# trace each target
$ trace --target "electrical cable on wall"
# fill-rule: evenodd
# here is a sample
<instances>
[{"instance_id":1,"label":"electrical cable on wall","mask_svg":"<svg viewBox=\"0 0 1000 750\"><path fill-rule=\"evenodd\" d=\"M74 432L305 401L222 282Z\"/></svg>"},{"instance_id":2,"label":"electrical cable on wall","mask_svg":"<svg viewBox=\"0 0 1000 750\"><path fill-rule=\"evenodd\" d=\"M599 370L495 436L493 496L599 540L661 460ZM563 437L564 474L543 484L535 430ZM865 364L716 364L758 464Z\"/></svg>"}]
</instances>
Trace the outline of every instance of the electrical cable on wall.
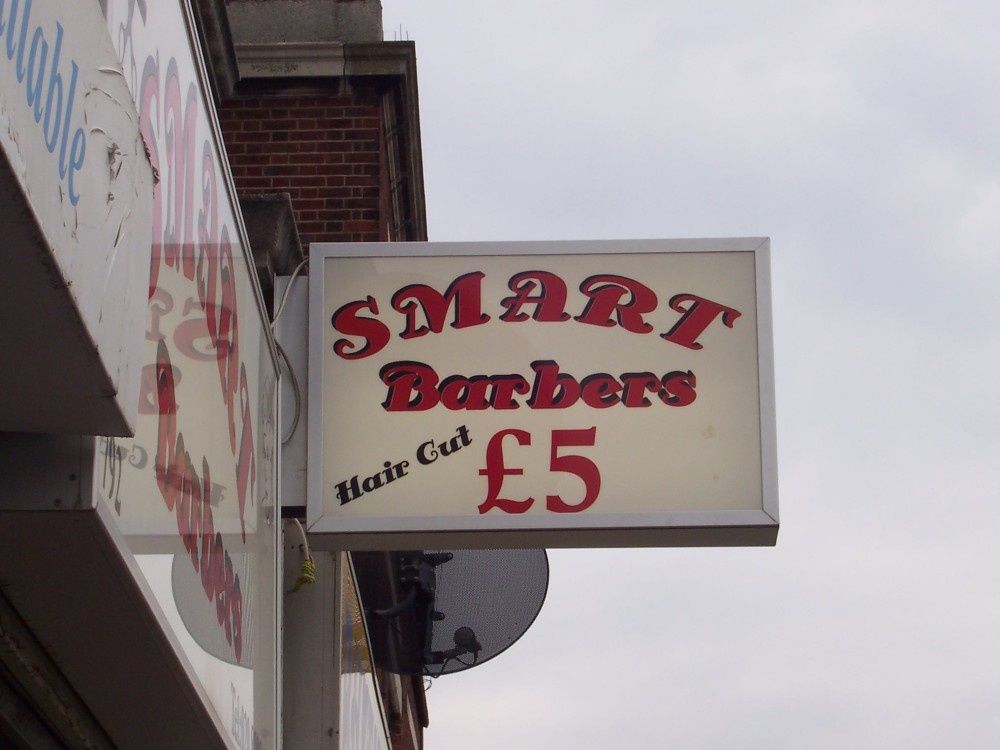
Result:
<instances>
[{"instance_id":1,"label":"electrical cable on wall","mask_svg":"<svg viewBox=\"0 0 1000 750\"><path fill-rule=\"evenodd\" d=\"M309 263L309 258L307 257L296 266L291 275L277 307L276 307L272 318L271 325L272 332L274 332L279 318L283 312L290 296L290 292L293 284L297 277L301 272Z\"/></svg>"},{"instance_id":2,"label":"electrical cable on wall","mask_svg":"<svg viewBox=\"0 0 1000 750\"><path fill-rule=\"evenodd\" d=\"M299 383L289 357L286 351L276 339L275 344L278 354L285 363L291 380L294 398L294 407L292 423L289 428L287 433L282 437L282 445L288 444L296 432L301 416L301 391Z\"/></svg>"},{"instance_id":3,"label":"electrical cable on wall","mask_svg":"<svg viewBox=\"0 0 1000 750\"><path fill-rule=\"evenodd\" d=\"M298 592L301 587L306 584L312 584L316 582L317 576L315 561L311 552L305 530L297 518L291 519L301 535L302 543L301 547L304 554L304 559L297 578L292 589L292 593Z\"/></svg>"},{"instance_id":4,"label":"electrical cable on wall","mask_svg":"<svg viewBox=\"0 0 1000 750\"><path fill-rule=\"evenodd\" d=\"M282 445L288 444L296 432L301 416L301 409L302 399L300 386L289 356L286 351L276 339L275 344L278 354L284 362L290 376L294 399L294 406L292 423L288 431L282 438ZM289 279L270 323L272 334L276 333L276 325L288 302L293 283L309 262L308 256L296 266Z\"/></svg>"}]
</instances>

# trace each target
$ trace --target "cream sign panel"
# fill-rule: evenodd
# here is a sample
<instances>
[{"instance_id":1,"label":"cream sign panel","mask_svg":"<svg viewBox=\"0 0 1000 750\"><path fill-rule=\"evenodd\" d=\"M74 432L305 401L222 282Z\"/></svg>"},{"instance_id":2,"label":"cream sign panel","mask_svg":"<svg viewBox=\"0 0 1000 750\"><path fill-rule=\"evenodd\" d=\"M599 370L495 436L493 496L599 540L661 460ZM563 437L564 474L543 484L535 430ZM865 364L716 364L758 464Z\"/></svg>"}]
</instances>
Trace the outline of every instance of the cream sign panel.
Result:
<instances>
[{"instance_id":1,"label":"cream sign panel","mask_svg":"<svg viewBox=\"0 0 1000 750\"><path fill-rule=\"evenodd\" d=\"M310 518L314 531L347 535L343 547L395 546L384 534L403 534L409 543L428 545L447 540L475 546L533 544L564 546L774 543L777 527L767 243L764 239L694 241L313 246L310 276Z\"/></svg>"}]
</instances>

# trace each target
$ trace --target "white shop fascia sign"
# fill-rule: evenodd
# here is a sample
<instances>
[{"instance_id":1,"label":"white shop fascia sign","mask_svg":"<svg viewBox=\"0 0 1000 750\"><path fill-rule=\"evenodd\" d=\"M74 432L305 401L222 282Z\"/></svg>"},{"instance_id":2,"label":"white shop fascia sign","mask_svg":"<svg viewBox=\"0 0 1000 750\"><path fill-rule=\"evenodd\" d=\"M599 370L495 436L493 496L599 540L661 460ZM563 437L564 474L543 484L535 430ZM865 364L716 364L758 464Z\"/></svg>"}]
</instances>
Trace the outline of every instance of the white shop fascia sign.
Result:
<instances>
[{"instance_id":1,"label":"white shop fascia sign","mask_svg":"<svg viewBox=\"0 0 1000 750\"><path fill-rule=\"evenodd\" d=\"M0 332L5 344L5 357L18 365L0 372L0 387L6 398L0 409L0 429L125 435L134 430L139 393L144 315L148 285L154 175L140 132L139 116L98 4L16 0L0 4L0 212L4 229L3 278L0 282Z\"/></svg>"},{"instance_id":2,"label":"white shop fascia sign","mask_svg":"<svg viewBox=\"0 0 1000 750\"><path fill-rule=\"evenodd\" d=\"M778 530L768 240L752 239L531 243L312 245L310 265L308 518L312 532L331 534L336 547L355 548L526 546L773 545Z\"/></svg>"}]
</instances>

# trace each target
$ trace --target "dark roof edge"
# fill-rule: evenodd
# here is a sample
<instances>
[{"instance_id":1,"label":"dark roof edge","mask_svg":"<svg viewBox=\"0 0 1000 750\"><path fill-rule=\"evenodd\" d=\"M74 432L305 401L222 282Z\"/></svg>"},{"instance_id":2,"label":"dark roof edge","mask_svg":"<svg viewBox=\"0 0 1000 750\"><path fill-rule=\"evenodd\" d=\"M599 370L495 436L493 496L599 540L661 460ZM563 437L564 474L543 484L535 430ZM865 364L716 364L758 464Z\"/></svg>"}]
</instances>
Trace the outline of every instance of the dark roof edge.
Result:
<instances>
[{"instance_id":1,"label":"dark roof edge","mask_svg":"<svg viewBox=\"0 0 1000 750\"><path fill-rule=\"evenodd\" d=\"M239 79L239 71L228 18L224 0L193 0L191 5L198 28L198 34L209 75L213 95L216 105L231 96Z\"/></svg>"}]
</instances>

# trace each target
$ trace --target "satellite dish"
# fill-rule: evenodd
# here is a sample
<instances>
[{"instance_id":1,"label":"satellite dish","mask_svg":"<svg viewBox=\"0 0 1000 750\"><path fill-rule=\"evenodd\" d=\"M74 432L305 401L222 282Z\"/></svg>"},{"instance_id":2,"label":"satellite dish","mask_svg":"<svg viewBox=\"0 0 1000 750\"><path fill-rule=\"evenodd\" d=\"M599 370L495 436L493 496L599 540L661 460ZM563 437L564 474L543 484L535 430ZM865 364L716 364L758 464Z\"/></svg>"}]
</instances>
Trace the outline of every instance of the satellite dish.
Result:
<instances>
[{"instance_id":1,"label":"satellite dish","mask_svg":"<svg viewBox=\"0 0 1000 750\"><path fill-rule=\"evenodd\" d=\"M434 677L465 670L486 662L506 650L525 633L539 613L547 591L549 571L546 550L461 550L457 551L419 551L398 553L402 599L396 603L366 601L366 617L373 644L373 656L377 665L390 672Z\"/></svg>"}]
</instances>

